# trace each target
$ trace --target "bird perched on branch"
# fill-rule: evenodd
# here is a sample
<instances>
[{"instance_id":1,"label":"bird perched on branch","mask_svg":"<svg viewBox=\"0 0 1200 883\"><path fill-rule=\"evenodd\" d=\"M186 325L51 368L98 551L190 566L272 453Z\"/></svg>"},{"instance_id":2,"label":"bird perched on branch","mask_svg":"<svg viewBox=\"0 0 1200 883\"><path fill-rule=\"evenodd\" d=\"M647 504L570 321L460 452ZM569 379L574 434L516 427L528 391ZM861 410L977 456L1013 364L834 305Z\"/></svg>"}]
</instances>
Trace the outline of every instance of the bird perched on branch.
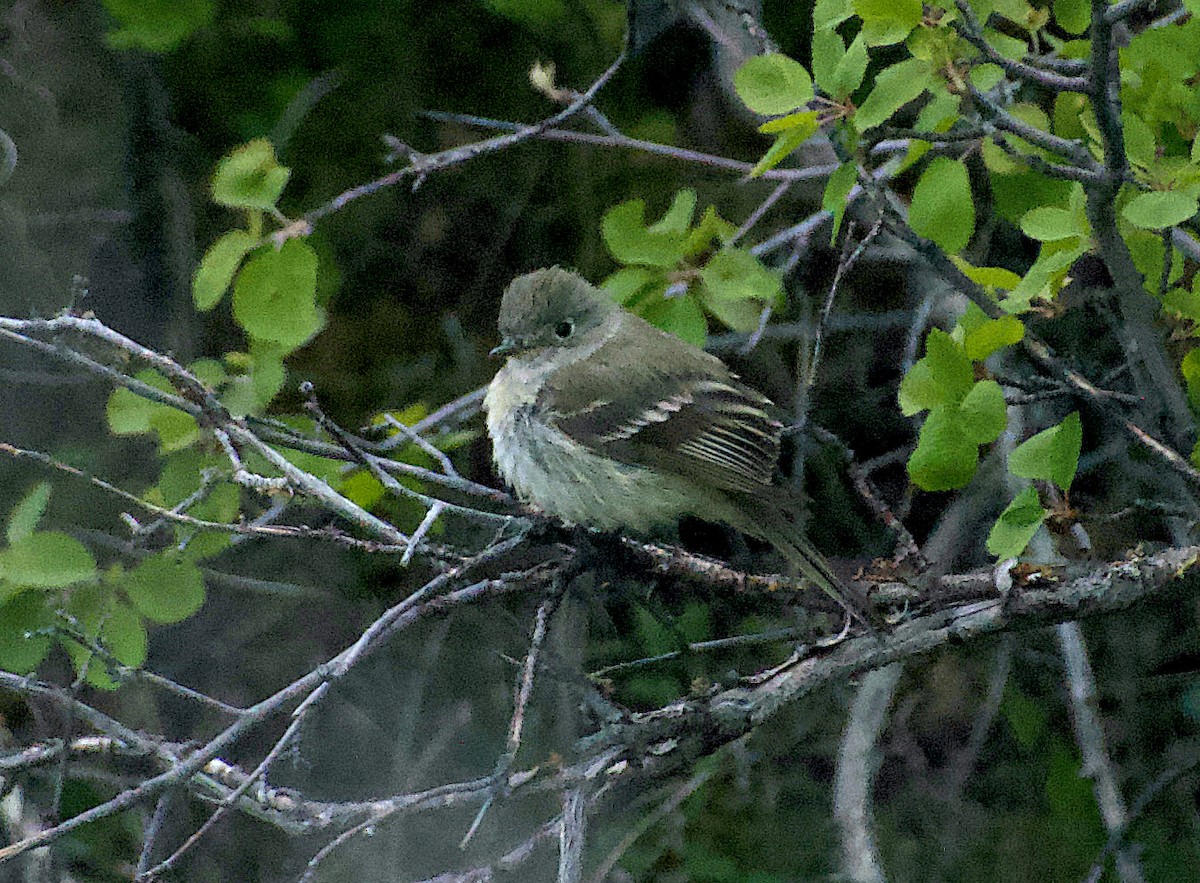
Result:
<instances>
[{"instance_id":1,"label":"bird perched on branch","mask_svg":"<svg viewBox=\"0 0 1200 883\"><path fill-rule=\"evenodd\" d=\"M866 625L822 555L811 545L795 521L797 497L771 483L780 453L782 425L769 414L772 402L740 381L721 360L621 309L610 297L576 274L554 266L516 278L504 292L498 321L503 341L491 353L509 357L490 385L484 403L497 468L524 501L567 522L607 530L648 531L688 515L724 523L770 544L810 580Z\"/></svg>"}]
</instances>

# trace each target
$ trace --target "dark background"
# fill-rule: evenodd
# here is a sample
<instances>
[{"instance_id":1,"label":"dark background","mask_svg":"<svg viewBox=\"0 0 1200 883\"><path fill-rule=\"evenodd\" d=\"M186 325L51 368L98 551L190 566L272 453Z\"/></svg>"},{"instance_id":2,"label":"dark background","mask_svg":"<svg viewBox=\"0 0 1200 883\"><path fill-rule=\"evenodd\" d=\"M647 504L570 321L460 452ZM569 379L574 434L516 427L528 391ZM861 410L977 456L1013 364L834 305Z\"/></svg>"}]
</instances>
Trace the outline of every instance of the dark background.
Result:
<instances>
[{"instance_id":1,"label":"dark background","mask_svg":"<svg viewBox=\"0 0 1200 883\"><path fill-rule=\"evenodd\" d=\"M609 0L217 3L212 19L167 53L110 47L116 23L100 2L0 3L0 126L19 147L17 170L0 188L0 313L47 316L73 304L141 342L189 360L243 345L226 310L197 316L190 303L190 276L202 252L237 219L208 200L207 185L217 159L251 137L270 136L293 175L280 205L293 218L384 172L385 132L426 153L481 137L481 131L419 118L425 108L530 122L555 111L527 82L532 62L554 61L560 85L584 89L620 51L626 8ZM590 147L529 143L430 177L415 193L405 184L357 201L320 222L311 240L328 270L328 327L290 362L279 414L298 409L297 383L311 379L326 411L351 428L383 408L446 402L488 381L499 292L516 273L559 262L597 281L615 268L598 234L602 212L622 199L645 198L654 217L684 185L739 224L774 186L674 160ZM875 812L882 853L893 880L1082 880L1106 839L1072 737L1054 636L1038 631L919 658L905 671L882 750ZM530 604L516 601L467 611L407 634L356 672L271 777L319 799L365 799L489 773L503 744L516 668L527 647ZM706 762L707 783L625 853L621 880L826 880L838 863L829 792L850 684L804 700L757 733ZM328 657L426 576L346 552L255 541L222 556L219 569L284 584L264 591L210 584L208 605L194 619L153 632L148 666L231 702L252 703ZM1195 645L1195 599L1181 597L1087 625L1109 746L1128 800L1191 749L1200 702L1188 654ZM911 441L913 429L894 404L920 273L886 247L865 260L844 287L816 391L813 419L840 434L864 461ZM731 100L720 58L701 29L664 18L662 28L602 93L598 105L627 134L754 162L767 145ZM152 442L107 435L104 386L0 341L0 438L51 453L136 491L155 482L158 466ZM763 612L744 602L668 594L649 603L633 586L576 596L558 616L552 648L587 668L668 649L676 639L732 634ZM555 810L528 800L494 809L465 858L456 845L474 809L409 817L349 846L323 867L319 880L415 880L515 845ZM293 880L323 840L294 839L260 822L237 817L214 831L176 875L188 880ZM835 451L813 446L806 463L814 542L834 556L864 560L891 552L886 536L855 499ZM1193 776L1182 776L1145 811L1133 829L1149 880L1191 880L1200 857ZM618 683L624 702L647 707L736 668L744 673L786 655L690 660ZM67 843L80 880L120 880L139 843L137 817L92 826ZM193 707L134 688L98 699L134 725L182 739L210 731L215 722ZM552 762L577 736L571 691L546 678L535 696L523 763ZM121 533L112 501L58 478L46 522L64 530ZM781 322L806 320L823 300L837 257L823 235L788 281ZM744 376L783 404L794 398L796 344L765 344L737 364ZM683 781L602 813L588 830L595 861ZM804 60L806 5L768 2L764 22L783 48ZM998 659L1012 661L999 712L976 755L966 747ZM767 214L750 238L763 238L810 213L815 194L798 187ZM5 510L45 473L0 461L0 500ZM918 496L909 521L921 541L952 499L929 493ZM945 569L985 563L971 527L938 564ZM455 454L462 471L491 482L485 438ZM74 811L112 793L94 782L70 781L65 806ZM168 829L175 843L208 814L196 803L176 810ZM892 502L906 497L901 458L877 477ZM258 758L279 734L267 727L230 759ZM4 727L16 733L33 724L19 706L0 699ZM513 879L552 877L550 849ZM997 499L966 519L980 535L1003 503ZM69 683L69 666L57 658L45 672Z\"/></svg>"}]
</instances>

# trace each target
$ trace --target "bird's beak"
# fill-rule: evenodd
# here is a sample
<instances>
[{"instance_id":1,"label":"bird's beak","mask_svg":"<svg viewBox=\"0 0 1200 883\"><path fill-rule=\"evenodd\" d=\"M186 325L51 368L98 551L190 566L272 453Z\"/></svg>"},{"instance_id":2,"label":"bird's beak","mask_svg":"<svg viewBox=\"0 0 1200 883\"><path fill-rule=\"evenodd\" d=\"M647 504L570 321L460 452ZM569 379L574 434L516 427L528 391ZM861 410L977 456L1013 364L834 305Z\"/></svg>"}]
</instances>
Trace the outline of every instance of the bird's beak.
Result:
<instances>
[{"instance_id":1,"label":"bird's beak","mask_svg":"<svg viewBox=\"0 0 1200 883\"><path fill-rule=\"evenodd\" d=\"M489 356L496 358L509 355L520 350L520 346L515 340L505 337L501 343L489 352Z\"/></svg>"}]
</instances>

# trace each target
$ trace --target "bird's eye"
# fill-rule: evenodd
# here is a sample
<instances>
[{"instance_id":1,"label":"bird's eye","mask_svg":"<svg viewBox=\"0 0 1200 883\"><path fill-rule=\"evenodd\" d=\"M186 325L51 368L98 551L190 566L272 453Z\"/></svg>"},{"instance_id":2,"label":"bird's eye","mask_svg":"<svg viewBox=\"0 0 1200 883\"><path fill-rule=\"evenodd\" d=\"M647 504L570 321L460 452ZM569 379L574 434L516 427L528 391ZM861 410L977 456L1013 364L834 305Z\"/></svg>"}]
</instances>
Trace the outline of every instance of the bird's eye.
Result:
<instances>
[{"instance_id":1,"label":"bird's eye","mask_svg":"<svg viewBox=\"0 0 1200 883\"><path fill-rule=\"evenodd\" d=\"M570 336L573 331L573 322L566 320L558 323L554 328L555 335L561 339L564 339Z\"/></svg>"}]
</instances>

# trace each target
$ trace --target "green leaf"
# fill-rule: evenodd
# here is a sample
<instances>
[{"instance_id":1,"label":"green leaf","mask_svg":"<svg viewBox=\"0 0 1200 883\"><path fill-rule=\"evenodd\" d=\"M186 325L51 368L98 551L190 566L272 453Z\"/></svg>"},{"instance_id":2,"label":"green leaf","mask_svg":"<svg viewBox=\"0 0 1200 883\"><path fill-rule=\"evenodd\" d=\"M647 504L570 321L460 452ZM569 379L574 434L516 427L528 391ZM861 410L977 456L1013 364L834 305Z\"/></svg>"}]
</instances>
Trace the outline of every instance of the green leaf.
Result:
<instances>
[{"instance_id":1,"label":"green leaf","mask_svg":"<svg viewBox=\"0 0 1200 883\"><path fill-rule=\"evenodd\" d=\"M985 28L984 36L986 40L1000 55L1011 60L1021 60L1028 51L1029 47L1027 39L1014 37L992 28ZM1025 19L1029 7L1023 0L1019 0L1019 5L1024 7L1019 16L1013 20L1019 22Z\"/></svg>"},{"instance_id":2,"label":"green leaf","mask_svg":"<svg viewBox=\"0 0 1200 883\"><path fill-rule=\"evenodd\" d=\"M750 57L734 74L734 88L749 109L763 115L775 115L788 113L804 105L813 98L812 81L807 71L796 61L783 54L775 53Z\"/></svg>"},{"instance_id":3,"label":"green leaf","mask_svg":"<svg viewBox=\"0 0 1200 883\"><path fill-rule=\"evenodd\" d=\"M1032 239L1040 241L1054 241L1088 235L1088 231L1082 227L1075 213L1069 209L1046 206L1030 210L1021 219L1020 225L1023 232Z\"/></svg>"},{"instance_id":4,"label":"green leaf","mask_svg":"<svg viewBox=\"0 0 1200 883\"><path fill-rule=\"evenodd\" d=\"M938 407L930 412L921 428L917 447L909 459L907 467L910 478L918 487L928 491L942 491L960 488L968 484L976 471L978 460L978 445L968 437L956 408Z\"/></svg>"},{"instance_id":5,"label":"green leaf","mask_svg":"<svg viewBox=\"0 0 1200 883\"><path fill-rule=\"evenodd\" d=\"M863 21L867 44L873 45L884 45L900 42L916 27L920 24L922 16L922 3L918 0L853 0L854 10Z\"/></svg>"},{"instance_id":6,"label":"green leaf","mask_svg":"<svg viewBox=\"0 0 1200 883\"><path fill-rule=\"evenodd\" d=\"M972 361L982 361L1000 349L1023 340L1025 328L1020 320L1010 314L996 319L987 318L980 324L965 332L963 345L967 355Z\"/></svg>"},{"instance_id":7,"label":"green leaf","mask_svg":"<svg viewBox=\"0 0 1200 883\"><path fill-rule=\"evenodd\" d=\"M9 544L17 543L29 537L35 530L44 512L50 496L52 486L47 482L39 482L14 506L10 515L6 536Z\"/></svg>"},{"instance_id":8,"label":"green leaf","mask_svg":"<svg viewBox=\"0 0 1200 883\"><path fill-rule=\"evenodd\" d=\"M833 28L853 15L854 11L851 0L816 0L813 15L814 30L823 30Z\"/></svg>"},{"instance_id":9,"label":"green leaf","mask_svg":"<svg viewBox=\"0 0 1200 883\"><path fill-rule=\"evenodd\" d=\"M865 75L869 59L866 42L861 31L847 48L835 30L818 30L813 33L813 73L816 83L832 98L839 101L846 98L860 86Z\"/></svg>"},{"instance_id":10,"label":"green leaf","mask_svg":"<svg viewBox=\"0 0 1200 883\"><path fill-rule=\"evenodd\" d=\"M922 174L914 190L909 215L910 227L920 235L932 240L948 253L957 253L967 245L974 230L975 214L967 169L963 161L938 156L931 161Z\"/></svg>"},{"instance_id":11,"label":"green leaf","mask_svg":"<svg viewBox=\"0 0 1200 883\"><path fill-rule=\"evenodd\" d=\"M997 289L1010 290L1020 283L1021 277L1012 271L996 267L975 267L960 256L952 255L951 260L959 270L971 280L993 292ZM986 318L980 309L969 303L968 312L973 307L978 311L981 318Z\"/></svg>"},{"instance_id":12,"label":"green leaf","mask_svg":"<svg viewBox=\"0 0 1200 883\"><path fill-rule=\"evenodd\" d=\"M1072 412L1058 424L1033 436L1014 449L1009 456L1009 469L1012 474L1025 478L1053 481L1063 492L1068 491L1077 469L1082 439L1081 421L1078 412Z\"/></svg>"},{"instance_id":13,"label":"green leaf","mask_svg":"<svg viewBox=\"0 0 1200 883\"><path fill-rule=\"evenodd\" d=\"M860 133L888 121L896 111L922 94L932 82L929 64L918 59L907 59L885 69L877 75L874 86L854 116L854 125Z\"/></svg>"},{"instance_id":14,"label":"green leaf","mask_svg":"<svg viewBox=\"0 0 1200 883\"><path fill-rule=\"evenodd\" d=\"M199 426L194 418L186 413L164 405L159 405L151 410L149 419L150 427L158 435L160 452L169 452L186 448L198 440L200 436Z\"/></svg>"},{"instance_id":15,"label":"green leaf","mask_svg":"<svg viewBox=\"0 0 1200 883\"><path fill-rule=\"evenodd\" d=\"M1077 35L1084 33L1090 25L1091 7L1089 0L1055 0L1053 5L1055 21L1063 30L1070 34Z\"/></svg>"},{"instance_id":16,"label":"green leaf","mask_svg":"<svg viewBox=\"0 0 1200 883\"><path fill-rule=\"evenodd\" d=\"M971 68L969 75L972 84L976 90L986 93L998 84L1004 79L1004 70L997 64L981 64Z\"/></svg>"},{"instance_id":17,"label":"green leaf","mask_svg":"<svg viewBox=\"0 0 1200 883\"><path fill-rule=\"evenodd\" d=\"M926 355L915 363L902 380L898 396L900 406L905 416L912 416L922 411L950 405L958 405L974 385L974 369L963 348L945 332L936 328L930 331L926 341Z\"/></svg>"},{"instance_id":18,"label":"green leaf","mask_svg":"<svg viewBox=\"0 0 1200 883\"><path fill-rule=\"evenodd\" d=\"M773 144L750 172L750 177L757 177L777 165L816 132L819 128L816 111L811 111L800 114L792 115L798 118L798 122L780 133Z\"/></svg>"},{"instance_id":19,"label":"green leaf","mask_svg":"<svg viewBox=\"0 0 1200 883\"><path fill-rule=\"evenodd\" d=\"M764 304L777 303L782 291L780 279L747 250L738 248L727 248L714 255L701 271L701 279L706 293L716 300L755 300Z\"/></svg>"},{"instance_id":20,"label":"green leaf","mask_svg":"<svg viewBox=\"0 0 1200 883\"><path fill-rule=\"evenodd\" d=\"M851 160L844 163L829 176L822 199L822 205L823 209L830 212L833 217L831 237L831 244L836 242L842 220L848 206L849 195L857 181L857 166L855 161Z\"/></svg>"},{"instance_id":21,"label":"green leaf","mask_svg":"<svg viewBox=\"0 0 1200 883\"><path fill-rule=\"evenodd\" d=\"M1022 160L1007 153L992 139L984 139L982 146L982 154L986 165L989 170L1002 175L1014 174L1026 171L1028 167ZM1022 102L1013 104L1007 108L1008 112L1018 119L1037 129L1050 132L1049 118L1042 108L1032 103ZM1008 143L1020 153L1046 157L1046 152L1020 137L1008 136Z\"/></svg>"},{"instance_id":22,"label":"green leaf","mask_svg":"<svg viewBox=\"0 0 1200 883\"><path fill-rule=\"evenodd\" d=\"M212 182L212 196L216 203L231 207L270 210L275 207L290 176L290 170L277 163L272 145L265 139L260 138L249 142L233 151L218 163Z\"/></svg>"},{"instance_id":23,"label":"green leaf","mask_svg":"<svg viewBox=\"0 0 1200 883\"><path fill-rule=\"evenodd\" d=\"M645 203L641 200L630 200L612 207L605 214L601 223L601 232L606 246L614 258L623 264L635 264L666 268L672 268L683 259L686 244L684 235L671 231L652 232L645 224ZM678 203L678 195L673 206Z\"/></svg>"},{"instance_id":24,"label":"green leaf","mask_svg":"<svg viewBox=\"0 0 1200 883\"><path fill-rule=\"evenodd\" d=\"M1122 114L1122 128L1124 143L1127 155L1131 162L1145 169L1154 165L1157 159L1157 146L1153 129L1139 116L1127 108Z\"/></svg>"},{"instance_id":25,"label":"green leaf","mask_svg":"<svg viewBox=\"0 0 1200 883\"><path fill-rule=\"evenodd\" d=\"M142 49L154 52L170 52L199 29L205 27L213 20L216 6L213 0L104 0L104 6L121 27L106 34L108 45L115 49Z\"/></svg>"},{"instance_id":26,"label":"green leaf","mask_svg":"<svg viewBox=\"0 0 1200 883\"><path fill-rule=\"evenodd\" d=\"M147 650L147 636L142 617L129 606L115 600L110 606L100 632L99 638L102 644L117 661L133 668L139 667L145 662Z\"/></svg>"},{"instance_id":27,"label":"green leaf","mask_svg":"<svg viewBox=\"0 0 1200 883\"><path fill-rule=\"evenodd\" d=\"M1200 324L1200 292L1175 287L1168 290L1163 297L1162 305L1164 310L1178 315L1194 323Z\"/></svg>"},{"instance_id":28,"label":"green leaf","mask_svg":"<svg viewBox=\"0 0 1200 883\"><path fill-rule=\"evenodd\" d=\"M193 299L196 309L203 312L212 309L220 300L231 283L241 261L257 244L257 239L244 230L234 230L223 235L206 252L193 277Z\"/></svg>"},{"instance_id":29,"label":"green leaf","mask_svg":"<svg viewBox=\"0 0 1200 883\"><path fill-rule=\"evenodd\" d=\"M125 593L139 613L147 618L160 623L174 623L190 617L203 605L205 594L203 582L199 569L193 564L164 552L145 559L129 572L122 583Z\"/></svg>"},{"instance_id":30,"label":"green leaf","mask_svg":"<svg viewBox=\"0 0 1200 883\"><path fill-rule=\"evenodd\" d=\"M117 435L130 435L151 432L151 419L156 409L169 407L141 396L124 387L117 387L110 396L106 408L106 416L110 431ZM151 369L145 369L135 374L136 379L163 392L174 392L169 382L161 374Z\"/></svg>"},{"instance_id":31,"label":"green leaf","mask_svg":"<svg viewBox=\"0 0 1200 883\"><path fill-rule=\"evenodd\" d=\"M1200 413L1200 349L1192 349L1183 357L1181 364L1181 372L1185 379L1189 403L1195 412Z\"/></svg>"},{"instance_id":32,"label":"green leaf","mask_svg":"<svg viewBox=\"0 0 1200 883\"><path fill-rule=\"evenodd\" d=\"M693 298L684 295L670 298L659 298L649 303L642 311L641 316L652 324L698 347L703 347L707 334L707 325L702 310Z\"/></svg>"},{"instance_id":33,"label":"green leaf","mask_svg":"<svg viewBox=\"0 0 1200 883\"><path fill-rule=\"evenodd\" d=\"M45 596L40 593L26 592L0 606L0 668L18 674L33 672L49 652L53 637L43 633L57 622L47 605Z\"/></svg>"},{"instance_id":34,"label":"green leaf","mask_svg":"<svg viewBox=\"0 0 1200 883\"><path fill-rule=\"evenodd\" d=\"M487 6L499 14L514 21L533 26L544 25L560 18L564 15L566 7L563 0L484 0Z\"/></svg>"},{"instance_id":35,"label":"green leaf","mask_svg":"<svg viewBox=\"0 0 1200 883\"><path fill-rule=\"evenodd\" d=\"M1048 729L1048 715L1044 705L1031 699L1010 678L1004 690L1001 706L1001 712L1008 723L1014 737L1021 747L1030 750Z\"/></svg>"},{"instance_id":36,"label":"green leaf","mask_svg":"<svg viewBox=\"0 0 1200 883\"><path fill-rule=\"evenodd\" d=\"M815 120L818 115L816 111L801 110L793 113L771 119L758 126L758 131L763 134L776 134L789 131L797 126L805 123L809 120Z\"/></svg>"},{"instance_id":37,"label":"green leaf","mask_svg":"<svg viewBox=\"0 0 1200 883\"><path fill-rule=\"evenodd\" d=\"M1000 560L1015 558L1022 554L1048 513L1041 506L1036 491L1031 487L1023 490L1001 514L989 533L986 546L989 552Z\"/></svg>"},{"instance_id":38,"label":"green leaf","mask_svg":"<svg viewBox=\"0 0 1200 883\"><path fill-rule=\"evenodd\" d=\"M826 94L833 95L832 85L838 64L846 54L846 47L841 37L836 30L816 28L813 33L811 46L812 76L814 81Z\"/></svg>"},{"instance_id":39,"label":"green leaf","mask_svg":"<svg viewBox=\"0 0 1200 883\"><path fill-rule=\"evenodd\" d=\"M823 30L833 28L853 15L854 11L851 0L817 0L814 8L813 17L814 30Z\"/></svg>"},{"instance_id":40,"label":"green leaf","mask_svg":"<svg viewBox=\"0 0 1200 883\"><path fill-rule=\"evenodd\" d=\"M701 296L702 308L717 319L720 323L733 330L744 333L755 332L762 320L762 315L765 305L757 301L749 300L730 300L705 296Z\"/></svg>"},{"instance_id":41,"label":"green leaf","mask_svg":"<svg viewBox=\"0 0 1200 883\"><path fill-rule=\"evenodd\" d=\"M632 267L623 267L606 278L600 287L609 293L616 302L623 305L628 305L640 298L653 284L666 285L665 277L648 268L634 266Z\"/></svg>"},{"instance_id":42,"label":"green leaf","mask_svg":"<svg viewBox=\"0 0 1200 883\"><path fill-rule=\"evenodd\" d=\"M233 311L236 320L252 337L273 342L289 348L299 347L319 331L324 325L324 313L315 305L317 256L308 244L295 238L285 242L280 250L265 249L248 260L238 275L234 288Z\"/></svg>"},{"instance_id":43,"label":"green leaf","mask_svg":"<svg viewBox=\"0 0 1200 883\"><path fill-rule=\"evenodd\" d=\"M1044 243L1038 258L1018 284L1000 303L1001 308L1010 313L1018 313L1028 309L1033 298L1050 298L1055 295L1075 261L1089 250L1090 243L1079 240L1064 240L1060 243Z\"/></svg>"},{"instance_id":44,"label":"green leaf","mask_svg":"<svg viewBox=\"0 0 1200 883\"><path fill-rule=\"evenodd\" d=\"M861 86L865 76L869 59L866 41L861 31L851 43L837 65L833 73L827 90L832 98L839 101L848 97Z\"/></svg>"},{"instance_id":45,"label":"green leaf","mask_svg":"<svg viewBox=\"0 0 1200 883\"><path fill-rule=\"evenodd\" d=\"M30 534L0 551L0 580L14 587L43 588L60 588L95 579L96 565L91 554L78 540L59 532L38 531Z\"/></svg>"},{"instance_id":46,"label":"green leaf","mask_svg":"<svg viewBox=\"0 0 1200 883\"><path fill-rule=\"evenodd\" d=\"M964 398L960 406L960 414L964 434L973 442L979 445L988 444L995 441L1007 426L1006 406L1002 389L996 381L984 380L976 383Z\"/></svg>"},{"instance_id":47,"label":"green leaf","mask_svg":"<svg viewBox=\"0 0 1200 883\"><path fill-rule=\"evenodd\" d=\"M1196 195L1177 191L1156 191L1138 194L1125 207L1122 213L1124 218L1133 225L1145 229L1160 229L1177 225L1193 217L1198 211L1198 201Z\"/></svg>"},{"instance_id":48,"label":"green leaf","mask_svg":"<svg viewBox=\"0 0 1200 883\"><path fill-rule=\"evenodd\" d=\"M690 226L695 209L697 200L696 192L688 187L676 192L671 205L660 220L649 226L646 230L652 234L664 234L680 236L684 235Z\"/></svg>"},{"instance_id":49,"label":"green leaf","mask_svg":"<svg viewBox=\"0 0 1200 883\"><path fill-rule=\"evenodd\" d=\"M713 206L709 206L705 210L699 223L688 233L684 247L684 257L688 259L696 257L709 250L715 240L723 243L732 237L737 230L736 226L720 217Z\"/></svg>"}]
</instances>

